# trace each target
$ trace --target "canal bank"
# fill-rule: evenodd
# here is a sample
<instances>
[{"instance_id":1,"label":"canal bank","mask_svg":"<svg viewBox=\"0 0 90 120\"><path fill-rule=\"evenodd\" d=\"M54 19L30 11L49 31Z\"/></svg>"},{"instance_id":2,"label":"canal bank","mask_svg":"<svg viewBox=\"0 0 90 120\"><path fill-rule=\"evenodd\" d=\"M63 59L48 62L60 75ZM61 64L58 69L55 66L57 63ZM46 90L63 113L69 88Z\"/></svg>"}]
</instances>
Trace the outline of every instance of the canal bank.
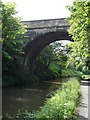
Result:
<instances>
[{"instance_id":1,"label":"canal bank","mask_svg":"<svg viewBox=\"0 0 90 120\"><path fill-rule=\"evenodd\" d=\"M58 102L59 98L58 100L57 96L60 97L60 99L61 101L59 102L57 106L59 105L62 106L59 111L63 111L64 113L59 116L65 117L66 116L66 109L71 110L71 108L74 109L73 107L75 107L73 103L73 100L71 99L75 99L76 95L75 96L73 95L75 94L74 90L75 91L79 92L79 89L76 89L77 87L78 86L73 83L76 81L74 77L72 78L64 78L62 81L66 83L63 83L63 89L61 89L61 87L58 87L61 85L61 78L60 80L48 81L44 81L41 83L37 85L33 84L34 85L29 85L29 84L25 86L26 85L22 86L13 87L8 88L4 88L3 100L3 113L6 113L7 112L12 115L14 114L15 115L16 108L25 107L24 109L29 113L32 111L36 110L45 103L47 97L51 99L52 103L55 104L55 106L54 105L51 107L49 108L50 107L46 108L49 110L51 109L52 112L49 112L50 113L54 112L55 110L55 108L57 109L56 110L60 108L58 107L55 107L56 103L53 102L55 101L52 101L55 96L56 101ZM55 91L57 90L55 89L60 89L57 91L61 92L57 94L59 94L58 96ZM62 100L66 102L64 106L64 103L63 105ZM26 107L28 104L29 108L27 109ZM53 107L54 107L54 110L54 111L52 111L52 107ZM66 85L67 83L67 87L65 87ZM22 113L22 109L21 112L18 113ZM67 116L68 118L68 114L67 112ZM6 98L8 98L7 99L9 100L6 100ZM58 113L57 111L55 114ZM65 114L64 116L61 115ZM73 98L72 98L73 96L75 97ZM61 100L61 97L63 99ZM71 89L72 86L72 91ZM14 113L11 112L13 111ZM71 91L71 95L70 93ZM53 95L54 93L54 97ZM7 101L7 104L6 102L6 101ZM47 104L49 104L48 102ZM65 108L65 106L66 104L66 106ZM29 117L28 115L27 117ZM70 82L71 80L71 83ZM70 86L71 85L71 88ZM71 114L71 111L70 112ZM4 101L5 100L5 102Z\"/></svg>"}]
</instances>

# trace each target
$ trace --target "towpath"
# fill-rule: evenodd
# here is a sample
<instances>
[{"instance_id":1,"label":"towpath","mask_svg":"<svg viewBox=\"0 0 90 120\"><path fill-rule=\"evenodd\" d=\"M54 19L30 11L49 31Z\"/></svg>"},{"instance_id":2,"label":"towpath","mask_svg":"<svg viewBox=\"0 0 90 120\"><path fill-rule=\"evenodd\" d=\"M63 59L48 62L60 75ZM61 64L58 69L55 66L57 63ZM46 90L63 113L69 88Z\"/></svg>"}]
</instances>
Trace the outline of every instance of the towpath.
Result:
<instances>
[{"instance_id":1,"label":"towpath","mask_svg":"<svg viewBox=\"0 0 90 120\"><path fill-rule=\"evenodd\" d=\"M86 80L82 80L81 83L81 93L82 95L81 100L81 104L79 108L79 116L78 120L90 120L90 78Z\"/></svg>"}]
</instances>

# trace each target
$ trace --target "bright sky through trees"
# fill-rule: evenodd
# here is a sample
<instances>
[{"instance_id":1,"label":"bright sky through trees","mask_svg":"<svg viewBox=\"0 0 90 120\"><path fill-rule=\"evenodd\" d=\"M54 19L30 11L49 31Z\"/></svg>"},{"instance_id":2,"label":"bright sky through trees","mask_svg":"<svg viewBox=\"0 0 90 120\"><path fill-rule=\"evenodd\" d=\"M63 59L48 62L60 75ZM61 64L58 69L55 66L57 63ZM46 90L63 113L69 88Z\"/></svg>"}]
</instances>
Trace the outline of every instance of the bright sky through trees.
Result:
<instances>
[{"instance_id":1,"label":"bright sky through trees","mask_svg":"<svg viewBox=\"0 0 90 120\"><path fill-rule=\"evenodd\" d=\"M15 2L17 6L17 8L16 8L18 12L18 16L20 16L23 18L21 19L27 21L30 20L35 20L48 19L63 18L68 17L70 14L69 10L64 6L71 5L73 0L2 0L3 2L12 1L10 2Z\"/></svg>"}]
</instances>

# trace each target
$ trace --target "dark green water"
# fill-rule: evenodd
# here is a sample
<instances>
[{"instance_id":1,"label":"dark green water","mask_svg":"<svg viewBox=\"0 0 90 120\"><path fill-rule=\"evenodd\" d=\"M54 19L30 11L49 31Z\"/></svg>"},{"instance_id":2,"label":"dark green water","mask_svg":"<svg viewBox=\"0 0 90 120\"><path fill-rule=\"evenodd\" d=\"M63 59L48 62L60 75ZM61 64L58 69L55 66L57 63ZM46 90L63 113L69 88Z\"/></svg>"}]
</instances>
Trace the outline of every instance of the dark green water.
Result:
<instances>
[{"instance_id":1,"label":"dark green water","mask_svg":"<svg viewBox=\"0 0 90 120\"><path fill-rule=\"evenodd\" d=\"M3 88L2 103L2 108L3 114L4 116L7 112L8 113L12 115L15 114L18 109L21 109L21 111L25 111L26 110L31 111L36 110L41 106L43 105L45 101L47 96L50 97L51 94L49 94L53 91L55 91L55 88L56 90L59 85L60 87L60 81L58 82L56 81L58 80L51 82L43 81L45 82L35 83L30 83L25 85L14 87Z\"/></svg>"}]
</instances>

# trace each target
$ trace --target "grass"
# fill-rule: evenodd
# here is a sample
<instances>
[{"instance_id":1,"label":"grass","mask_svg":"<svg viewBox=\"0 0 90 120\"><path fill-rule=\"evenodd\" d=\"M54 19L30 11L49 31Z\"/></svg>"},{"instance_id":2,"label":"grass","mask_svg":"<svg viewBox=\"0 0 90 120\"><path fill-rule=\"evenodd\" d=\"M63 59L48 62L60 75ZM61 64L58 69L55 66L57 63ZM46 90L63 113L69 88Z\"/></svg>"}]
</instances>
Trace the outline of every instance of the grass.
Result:
<instances>
[{"instance_id":1,"label":"grass","mask_svg":"<svg viewBox=\"0 0 90 120\"><path fill-rule=\"evenodd\" d=\"M48 99L47 100L44 105L44 106L39 109L41 110L36 111L34 114L30 113L28 113L28 117L31 118L37 119L38 118L42 118L42 119L46 118L54 120L59 120L57 119L66 120L70 120L74 118L74 119L77 118L77 106L79 105L80 89L80 85L78 81L79 80L73 79L75 80L72 80L62 84L62 88L59 89L52 98Z\"/></svg>"},{"instance_id":2,"label":"grass","mask_svg":"<svg viewBox=\"0 0 90 120\"><path fill-rule=\"evenodd\" d=\"M67 81L68 82L62 83L62 87L59 88L51 98L47 98L46 102L45 102L44 106L40 107L39 110L32 112L25 112L23 115L23 116L26 120L29 119L27 120L31 119L36 120L38 119L45 120L43 119L47 120L45 119L50 120L50 119L53 120L76 120L78 116L77 110L78 104L79 106L80 92L80 86L79 82L75 77L75 79ZM20 112L15 116L12 118L16 119L14 118L18 118L22 117L22 114Z\"/></svg>"}]
</instances>

